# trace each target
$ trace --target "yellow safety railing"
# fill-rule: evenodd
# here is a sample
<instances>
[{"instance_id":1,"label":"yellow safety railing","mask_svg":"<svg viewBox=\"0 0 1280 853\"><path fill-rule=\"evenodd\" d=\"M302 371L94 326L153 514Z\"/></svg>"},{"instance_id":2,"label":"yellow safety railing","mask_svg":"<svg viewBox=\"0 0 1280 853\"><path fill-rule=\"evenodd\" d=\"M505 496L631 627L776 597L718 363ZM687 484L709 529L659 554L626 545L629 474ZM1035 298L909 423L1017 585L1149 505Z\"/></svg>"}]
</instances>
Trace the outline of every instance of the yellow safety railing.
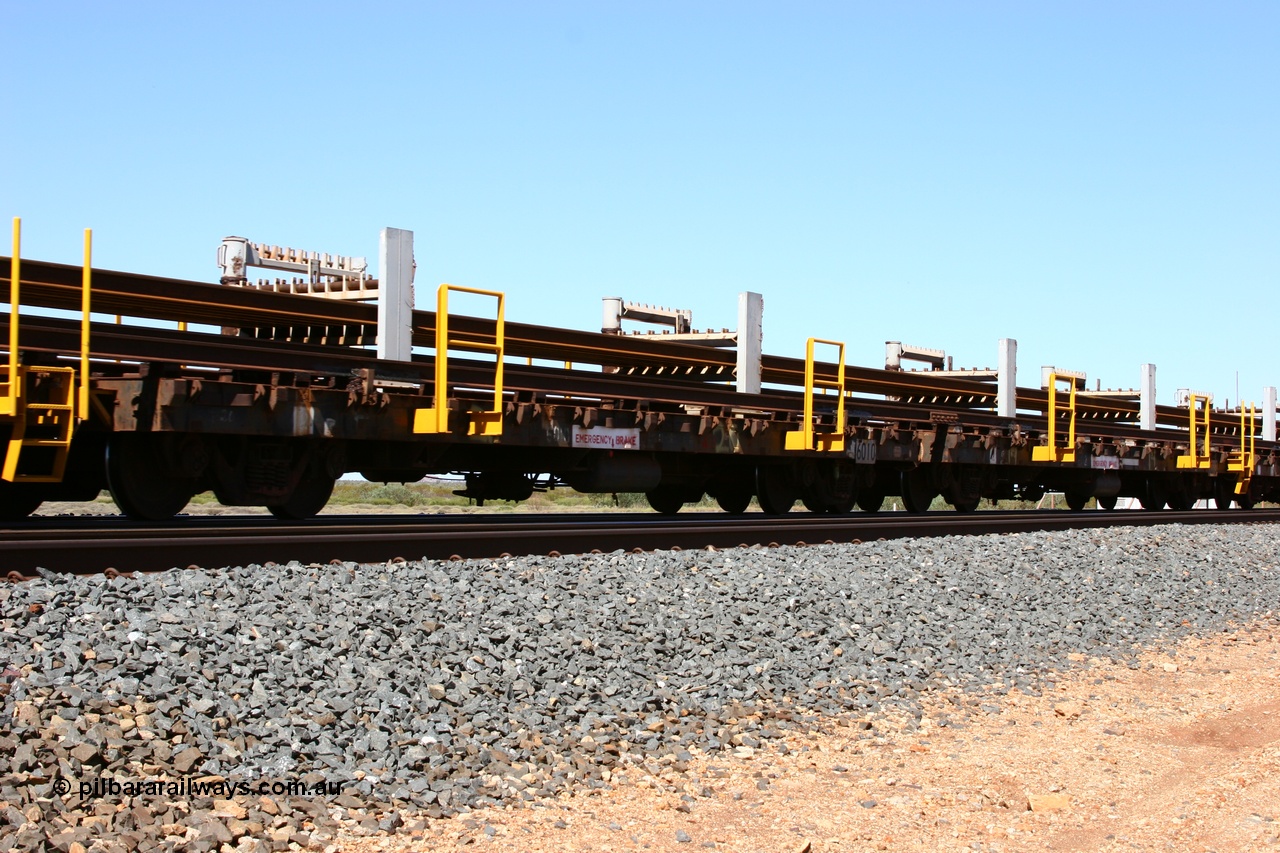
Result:
<instances>
[{"instance_id":1,"label":"yellow safety railing","mask_svg":"<svg viewBox=\"0 0 1280 853\"><path fill-rule=\"evenodd\" d=\"M80 387L78 403L78 419L83 420L89 418L90 394L90 381L89 358L91 306L91 277L92 233L91 229L84 229L84 258L82 280L82 313L80 367Z\"/></svg>"},{"instance_id":2,"label":"yellow safety railing","mask_svg":"<svg viewBox=\"0 0 1280 853\"><path fill-rule=\"evenodd\" d=\"M17 413L21 392L22 382L19 376L19 321L20 307L21 255L21 220L16 216L13 220L10 295L9 346L7 370L4 386L4 394L0 401L0 416L11 417Z\"/></svg>"},{"instance_id":3,"label":"yellow safety railing","mask_svg":"<svg viewBox=\"0 0 1280 853\"><path fill-rule=\"evenodd\" d=\"M1240 407L1241 424L1240 435L1241 446L1239 452L1233 452L1228 455L1227 470L1241 475L1236 481L1235 494L1242 495L1249 493L1250 480L1255 467L1255 442L1256 406L1251 403L1248 410L1247 419L1244 405Z\"/></svg>"},{"instance_id":4,"label":"yellow safety railing","mask_svg":"<svg viewBox=\"0 0 1280 853\"><path fill-rule=\"evenodd\" d=\"M843 452L845 445L845 392L844 388L845 378L844 343L830 340L809 338L806 345L805 388L803 411L803 420L800 430L788 432L785 437L785 450L817 450ZM817 387L837 390L837 402L835 422L836 432L818 433L815 429L815 391ZM835 381L816 378L814 354L815 343L836 347L838 351L837 375Z\"/></svg>"},{"instance_id":5,"label":"yellow safety railing","mask_svg":"<svg viewBox=\"0 0 1280 853\"><path fill-rule=\"evenodd\" d=\"M1177 456L1177 468L1182 469L1207 469L1211 468L1210 445L1210 423L1212 396L1200 395L1192 393L1189 397L1189 432L1190 454ZM1203 447L1198 439L1199 429L1203 429ZM1199 412L1203 412L1203 418L1198 417ZM1198 408L1198 403L1203 403L1202 407Z\"/></svg>"},{"instance_id":6,"label":"yellow safety railing","mask_svg":"<svg viewBox=\"0 0 1280 853\"><path fill-rule=\"evenodd\" d=\"M80 382L77 396L76 367L67 366L24 366L20 359L21 269L21 220L15 216L13 224L13 250L11 264L9 351L0 404L0 421L7 422L10 430L0 469L0 479L8 482L41 483L62 482L76 423L87 416L89 405L89 350L91 287L91 230L85 230L85 254L82 284L82 317L80 343ZM40 400L34 400L27 387L29 375L35 373L42 378ZM33 466L30 462L20 473L20 461L27 449L39 449L43 454Z\"/></svg>"},{"instance_id":7,"label":"yellow safety railing","mask_svg":"<svg viewBox=\"0 0 1280 853\"><path fill-rule=\"evenodd\" d=\"M434 408L415 410L413 433L449 433L448 386L448 350L452 342L448 328L448 295L450 291L491 297L497 299L497 310L494 343L467 341L467 348L491 351L496 355L493 410L468 412L470 419L469 435L500 436L502 432L504 337L504 293L442 284L438 289L437 297Z\"/></svg>"},{"instance_id":8,"label":"yellow safety railing","mask_svg":"<svg viewBox=\"0 0 1280 853\"><path fill-rule=\"evenodd\" d=\"M1032 448L1032 461L1045 461L1067 463L1076 462L1075 437L1076 405L1076 378L1071 376L1059 376L1056 372L1050 374L1048 385L1048 424L1047 445ZM1058 428L1057 423L1060 411L1067 414L1068 420L1067 440L1065 446L1058 446ZM1058 384L1061 380L1068 382L1070 387L1068 402L1066 406L1058 407Z\"/></svg>"}]
</instances>

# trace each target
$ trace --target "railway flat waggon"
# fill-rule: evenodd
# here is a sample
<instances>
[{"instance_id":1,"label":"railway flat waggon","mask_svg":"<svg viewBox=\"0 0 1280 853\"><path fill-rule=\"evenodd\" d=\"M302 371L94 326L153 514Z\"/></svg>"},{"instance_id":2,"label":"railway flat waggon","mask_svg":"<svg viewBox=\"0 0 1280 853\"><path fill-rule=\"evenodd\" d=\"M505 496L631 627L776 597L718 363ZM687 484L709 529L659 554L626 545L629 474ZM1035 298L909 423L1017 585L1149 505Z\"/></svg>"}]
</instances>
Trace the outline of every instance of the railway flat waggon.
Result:
<instances>
[{"instance_id":1,"label":"railway flat waggon","mask_svg":"<svg viewBox=\"0 0 1280 853\"><path fill-rule=\"evenodd\" d=\"M412 233L388 228L382 233L380 279L371 278L362 259L302 252L227 237L219 251L222 280L206 283L92 269L88 232L82 266L22 260L16 220L13 254L0 259L0 286L9 290L0 381L0 517L20 520L48 500L91 500L106 488L128 517L147 520L170 519L203 490L231 506L263 506L282 519L305 519L323 508L338 478L353 472L375 481L409 482L432 474L461 477L463 494L478 501L527 499L535 490L567 487L590 493L644 492L654 509L668 514L710 495L726 513L743 513L754 500L765 513L880 511L891 498L912 513L926 511L939 496L958 512L973 511L982 500L1034 500L1059 491L1072 509L1114 509L1122 498L1150 511L1209 502L1221 509L1280 499L1273 388L1264 389L1262 406L1215 408L1208 394L1187 392L1175 407L1155 404L1155 367L1142 366L1142 387L1131 391L1088 391L1083 374L1046 369L1036 387L1017 387L1016 341L1002 340L995 371L952 370L941 352L888 343L885 368L848 366L841 342L809 339L804 360L761 353L762 299L742 294L736 331L695 332L689 314L607 298L601 333L507 322L504 294L441 284L434 310L413 310ZM246 272L253 266L295 272L293 279L251 283ZM662 334L623 334L623 319L671 326ZM449 311L460 295L489 309L474 316ZM926 369L902 369L912 359Z\"/></svg>"}]
</instances>

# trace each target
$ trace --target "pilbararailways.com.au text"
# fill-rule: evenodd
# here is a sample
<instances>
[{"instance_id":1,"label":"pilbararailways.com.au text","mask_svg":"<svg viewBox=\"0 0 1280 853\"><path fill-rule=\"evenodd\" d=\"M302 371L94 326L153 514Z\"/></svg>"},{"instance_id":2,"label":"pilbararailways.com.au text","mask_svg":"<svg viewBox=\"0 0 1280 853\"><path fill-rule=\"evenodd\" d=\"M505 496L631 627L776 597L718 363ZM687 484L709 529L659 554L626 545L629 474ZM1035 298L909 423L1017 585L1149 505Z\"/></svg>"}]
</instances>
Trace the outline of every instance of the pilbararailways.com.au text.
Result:
<instances>
[{"instance_id":1,"label":"pilbararailways.com.au text","mask_svg":"<svg viewBox=\"0 0 1280 853\"><path fill-rule=\"evenodd\" d=\"M72 782L64 778L55 779L54 788L57 794L66 795L75 790L82 799L97 799L123 797L198 797L203 796L229 799L235 796L313 796L332 797L342 793L347 783L339 781L323 780L310 784L300 780L259 780L253 781L183 777L178 779L126 779L96 777L78 780L73 787Z\"/></svg>"}]
</instances>

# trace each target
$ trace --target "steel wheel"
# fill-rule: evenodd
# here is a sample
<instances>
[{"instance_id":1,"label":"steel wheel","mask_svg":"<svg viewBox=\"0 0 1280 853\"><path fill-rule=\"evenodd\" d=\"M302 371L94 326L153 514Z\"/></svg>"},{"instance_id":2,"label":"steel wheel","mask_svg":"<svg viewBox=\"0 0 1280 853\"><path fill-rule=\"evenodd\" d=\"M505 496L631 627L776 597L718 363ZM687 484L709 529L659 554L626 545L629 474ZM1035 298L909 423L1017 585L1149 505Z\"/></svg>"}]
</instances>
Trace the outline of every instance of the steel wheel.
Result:
<instances>
[{"instance_id":1,"label":"steel wheel","mask_svg":"<svg viewBox=\"0 0 1280 853\"><path fill-rule=\"evenodd\" d=\"M108 486L114 502L129 518L146 521L163 521L171 518L185 507L195 493L195 481L175 475L165 466L158 450L159 438L128 433L113 435L107 447L107 472Z\"/></svg>"},{"instance_id":2,"label":"steel wheel","mask_svg":"<svg viewBox=\"0 0 1280 853\"><path fill-rule=\"evenodd\" d=\"M928 511L933 500L938 494L932 483L928 469L918 468L904 470L901 475L901 495L906 511L913 513L922 513Z\"/></svg>"},{"instance_id":3,"label":"steel wheel","mask_svg":"<svg viewBox=\"0 0 1280 853\"><path fill-rule=\"evenodd\" d=\"M0 481L0 521L18 521L27 517L43 503L43 499L35 489L28 485L10 483L6 481Z\"/></svg>"},{"instance_id":4,"label":"steel wheel","mask_svg":"<svg viewBox=\"0 0 1280 853\"><path fill-rule=\"evenodd\" d=\"M1227 510L1231 508L1232 504L1236 499L1234 481L1222 476L1219 476L1215 485L1215 496L1214 500L1216 508L1220 510Z\"/></svg>"},{"instance_id":5,"label":"steel wheel","mask_svg":"<svg viewBox=\"0 0 1280 853\"><path fill-rule=\"evenodd\" d=\"M805 496L800 499L802 503L809 512L816 513L839 514L847 514L851 512L856 504L856 497L852 495L842 497L832 497L820 498L816 496Z\"/></svg>"},{"instance_id":6,"label":"steel wheel","mask_svg":"<svg viewBox=\"0 0 1280 853\"><path fill-rule=\"evenodd\" d=\"M965 513L971 513L977 510L981 500L979 496L969 498L960 499L948 501L956 512Z\"/></svg>"},{"instance_id":7,"label":"steel wheel","mask_svg":"<svg viewBox=\"0 0 1280 853\"><path fill-rule=\"evenodd\" d=\"M651 507L656 511L665 515L675 515L681 510L685 502L685 496L679 489L661 485L645 494Z\"/></svg>"},{"instance_id":8,"label":"steel wheel","mask_svg":"<svg viewBox=\"0 0 1280 853\"><path fill-rule=\"evenodd\" d=\"M730 514L737 515L744 513L749 506L753 496L751 492L746 490L736 490L716 495L716 501L722 511Z\"/></svg>"},{"instance_id":9,"label":"steel wheel","mask_svg":"<svg viewBox=\"0 0 1280 853\"><path fill-rule=\"evenodd\" d=\"M1118 499L1116 495L1105 497L1097 497L1097 505L1103 510L1110 511L1115 509Z\"/></svg>"},{"instance_id":10,"label":"steel wheel","mask_svg":"<svg viewBox=\"0 0 1280 853\"><path fill-rule=\"evenodd\" d=\"M855 495L851 494L845 497L834 499L828 506L828 512L835 514L848 514L852 512L857 504L857 499Z\"/></svg>"},{"instance_id":11,"label":"steel wheel","mask_svg":"<svg viewBox=\"0 0 1280 853\"><path fill-rule=\"evenodd\" d=\"M1144 510L1153 511L1159 511L1164 510L1167 498L1164 488L1153 479L1148 479L1144 493L1140 499Z\"/></svg>"},{"instance_id":12,"label":"steel wheel","mask_svg":"<svg viewBox=\"0 0 1280 853\"><path fill-rule=\"evenodd\" d=\"M791 473L788 469L780 467L762 466L757 473L757 499L762 510L767 514L778 515L790 512L798 497L798 491Z\"/></svg>"},{"instance_id":13,"label":"steel wheel","mask_svg":"<svg viewBox=\"0 0 1280 853\"><path fill-rule=\"evenodd\" d=\"M1064 493L1064 497L1070 510L1077 512L1083 511L1087 505L1089 500L1093 496L1086 490L1068 490Z\"/></svg>"},{"instance_id":14,"label":"steel wheel","mask_svg":"<svg viewBox=\"0 0 1280 853\"><path fill-rule=\"evenodd\" d=\"M322 476L312 476L303 479L298 483L293 492L283 504L267 507L271 514L279 520L304 520L315 516L326 505L332 494L335 484L335 480Z\"/></svg>"},{"instance_id":15,"label":"steel wheel","mask_svg":"<svg viewBox=\"0 0 1280 853\"><path fill-rule=\"evenodd\" d=\"M886 496L882 493L863 493L858 495L856 502L858 507L863 511L867 513L875 513L880 511L883 505Z\"/></svg>"}]
</instances>

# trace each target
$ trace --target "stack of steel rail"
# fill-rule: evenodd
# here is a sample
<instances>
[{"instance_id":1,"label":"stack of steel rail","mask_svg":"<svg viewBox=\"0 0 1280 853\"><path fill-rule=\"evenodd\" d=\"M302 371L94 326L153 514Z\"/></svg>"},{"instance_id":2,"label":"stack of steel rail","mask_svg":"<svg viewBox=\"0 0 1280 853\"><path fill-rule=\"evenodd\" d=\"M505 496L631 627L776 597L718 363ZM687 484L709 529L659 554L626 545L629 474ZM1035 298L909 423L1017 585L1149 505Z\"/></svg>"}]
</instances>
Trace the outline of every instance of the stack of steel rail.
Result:
<instances>
[{"instance_id":1,"label":"stack of steel rail","mask_svg":"<svg viewBox=\"0 0 1280 853\"><path fill-rule=\"evenodd\" d=\"M227 505L263 505L283 519L307 518L325 505L336 477L355 470L370 479L410 481L431 474L463 474L466 495L477 500L522 500L536 489L563 485L594 492L645 492L654 508L669 514L710 494L727 512L741 513L754 498L769 515L787 512L798 501L816 513L876 512L888 496L900 495L909 511L924 511L938 495L959 510L973 510L981 499L1037 499L1047 491L1062 491L1073 508L1136 497L1147 509L1189 509L1198 499L1245 507L1280 495L1279 447L1264 428L1273 417L1158 405L1145 430L1138 401L1071 389L1070 396L1053 388L1016 388L1016 407L997 407L997 385L979 378L856 367L809 358L762 357L758 393L734 389L735 353L661 336L610 335L460 316L448 317L448 340L437 341L438 312L412 312L412 344L421 351L403 360L378 359L369 349L379 332L376 305L24 260L21 267L21 359L25 378L7 384L31 383L30 406L55 408L39 391L56 385L46 372L72 362L83 332L76 320L34 315L25 308L81 310L91 276L93 313L145 319L146 323L90 323L86 400L63 472L55 477L32 475L41 451L10 412L6 482L0 483L0 510L19 519L44 500L90 497L106 486L129 516L149 521L172 517L195 492L210 489ZM12 260L0 257L0 278L12 278ZM495 374L494 361L473 355L497 351L503 368Z\"/></svg>"}]
</instances>

